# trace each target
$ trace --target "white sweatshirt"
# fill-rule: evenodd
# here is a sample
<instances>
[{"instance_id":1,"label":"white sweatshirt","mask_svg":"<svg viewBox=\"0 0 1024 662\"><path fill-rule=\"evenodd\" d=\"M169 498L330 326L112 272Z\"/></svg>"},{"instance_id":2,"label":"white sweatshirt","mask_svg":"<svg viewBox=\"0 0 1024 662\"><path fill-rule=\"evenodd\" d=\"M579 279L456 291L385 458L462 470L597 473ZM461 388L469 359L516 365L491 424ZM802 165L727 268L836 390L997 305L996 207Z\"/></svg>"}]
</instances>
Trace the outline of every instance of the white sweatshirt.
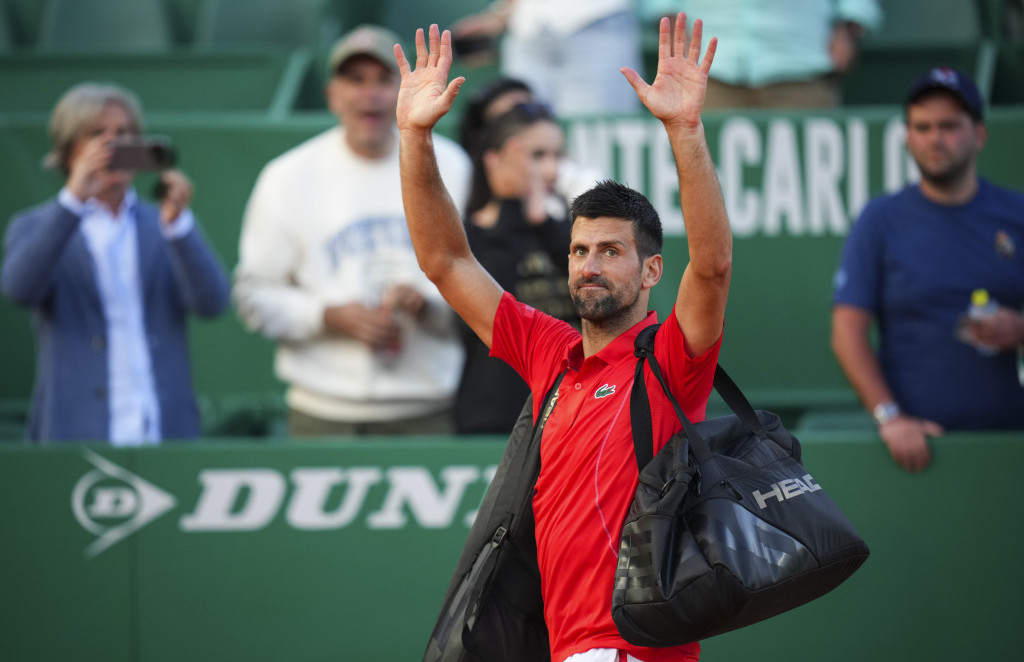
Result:
<instances>
[{"instance_id":1,"label":"white sweatshirt","mask_svg":"<svg viewBox=\"0 0 1024 662\"><path fill-rule=\"evenodd\" d=\"M330 420L376 421L425 415L449 406L461 372L463 357L451 310L418 267L407 228L402 203L397 140L390 156L375 161L358 156L346 145L343 128L334 127L310 139L269 162L262 171L246 207L234 291L239 314L248 328L278 342L275 366L277 376L289 384L287 404L302 413ZM428 301L428 311L419 322L407 324L398 356L385 357L352 338L326 333L322 315L326 306L357 302L375 305L384 286L398 282L414 285ZM434 140L440 171L461 218L468 192L471 165L463 150L452 141L436 135Z\"/></svg>"}]
</instances>

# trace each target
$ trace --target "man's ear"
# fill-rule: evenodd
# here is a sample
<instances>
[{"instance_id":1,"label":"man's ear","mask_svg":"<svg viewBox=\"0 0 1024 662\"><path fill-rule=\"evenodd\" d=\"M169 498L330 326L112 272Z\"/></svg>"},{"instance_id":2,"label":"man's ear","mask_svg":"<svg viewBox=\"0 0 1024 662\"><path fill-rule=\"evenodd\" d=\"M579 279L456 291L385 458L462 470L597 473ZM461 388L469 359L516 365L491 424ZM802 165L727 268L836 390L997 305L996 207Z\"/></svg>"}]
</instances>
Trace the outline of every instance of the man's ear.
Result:
<instances>
[{"instance_id":1,"label":"man's ear","mask_svg":"<svg viewBox=\"0 0 1024 662\"><path fill-rule=\"evenodd\" d=\"M987 142L987 126L982 122L978 122L976 126L976 151L980 152L984 147Z\"/></svg>"},{"instance_id":2,"label":"man's ear","mask_svg":"<svg viewBox=\"0 0 1024 662\"><path fill-rule=\"evenodd\" d=\"M663 259L660 253L645 259L642 268L642 287L647 288L653 288L660 280L663 274Z\"/></svg>"},{"instance_id":3,"label":"man's ear","mask_svg":"<svg viewBox=\"0 0 1024 662\"><path fill-rule=\"evenodd\" d=\"M327 81L324 87L324 96L327 109L337 117L339 113L335 106L334 100L337 77L333 76Z\"/></svg>"}]
</instances>

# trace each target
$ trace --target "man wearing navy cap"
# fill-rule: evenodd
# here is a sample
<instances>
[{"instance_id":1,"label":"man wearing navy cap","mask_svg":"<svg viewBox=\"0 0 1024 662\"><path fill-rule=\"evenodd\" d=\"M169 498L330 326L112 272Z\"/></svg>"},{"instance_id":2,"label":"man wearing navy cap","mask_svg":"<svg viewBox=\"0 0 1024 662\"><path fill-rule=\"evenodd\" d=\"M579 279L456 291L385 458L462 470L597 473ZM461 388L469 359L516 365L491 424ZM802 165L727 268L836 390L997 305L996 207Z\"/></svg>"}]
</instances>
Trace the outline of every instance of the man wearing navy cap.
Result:
<instances>
[{"instance_id":1,"label":"man wearing navy cap","mask_svg":"<svg viewBox=\"0 0 1024 662\"><path fill-rule=\"evenodd\" d=\"M951 68L934 68L913 82L905 99L906 145L920 172L920 181L869 203L849 233L836 279L833 306L832 347L847 377L874 420L894 460L907 471L921 471L930 461L928 438L941 435L945 429L1024 429L1024 389L1018 364L1024 332L1024 195L995 186L977 176L976 161L987 139L983 99L972 79ZM999 305L997 310L980 321L965 319L974 291L982 289ZM877 353L868 340L872 325L877 323Z\"/></svg>"}]
</instances>

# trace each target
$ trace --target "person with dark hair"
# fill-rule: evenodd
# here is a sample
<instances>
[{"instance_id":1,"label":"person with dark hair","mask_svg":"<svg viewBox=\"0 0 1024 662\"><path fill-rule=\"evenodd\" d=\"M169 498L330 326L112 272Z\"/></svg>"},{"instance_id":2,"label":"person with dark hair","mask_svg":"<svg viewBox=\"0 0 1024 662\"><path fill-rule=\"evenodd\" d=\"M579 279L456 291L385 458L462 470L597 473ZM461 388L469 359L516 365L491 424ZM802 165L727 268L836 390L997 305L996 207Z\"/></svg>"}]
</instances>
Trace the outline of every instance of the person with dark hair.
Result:
<instances>
[{"instance_id":1,"label":"person with dark hair","mask_svg":"<svg viewBox=\"0 0 1024 662\"><path fill-rule=\"evenodd\" d=\"M489 123L518 104L532 102L539 102L528 85L520 79L508 78L496 78L476 92L465 107L459 125L459 142L468 153L473 154L478 147L477 143ZM558 171L554 186L555 193L570 202L580 193L588 189L605 177L597 169L583 167L563 154L558 163Z\"/></svg>"},{"instance_id":2,"label":"person with dark hair","mask_svg":"<svg viewBox=\"0 0 1024 662\"><path fill-rule=\"evenodd\" d=\"M184 174L171 168L160 173L162 194L156 206L140 199L132 185L136 171L112 167L116 141L143 134L142 108L134 94L112 84L82 83L68 90L58 102L50 118L51 148L44 165L62 171L65 183L55 198L14 218L7 232L1 284L6 297L33 310L38 349L36 378L27 436L34 441L105 440L117 445L154 444L166 439L197 438L201 433L199 413L191 381L187 333L188 314L212 319L229 305L229 287L226 274L201 235L190 208L194 185Z\"/></svg>"},{"instance_id":3,"label":"person with dark hair","mask_svg":"<svg viewBox=\"0 0 1024 662\"><path fill-rule=\"evenodd\" d=\"M570 234L566 202L553 191L563 147L562 129L549 109L541 103L531 102L516 105L486 125L472 155L473 175L465 222L467 238L474 255L499 285L525 304L579 326L568 291L565 253ZM456 430L461 433L510 433L529 390L524 381L505 363L488 355L488 349L469 327L462 325L466 360L456 398L455 411Z\"/></svg>"},{"instance_id":4,"label":"person with dark hair","mask_svg":"<svg viewBox=\"0 0 1024 662\"><path fill-rule=\"evenodd\" d=\"M451 108L463 79L448 80L451 63L451 36L432 25L427 42L421 29L416 36L416 64L413 70L399 46L395 49L403 79L396 113L401 137L401 177L406 216L419 264L455 310L497 357L511 365L530 386L535 420L551 386L562 375L540 444L540 470L532 501L545 621L554 662L693 661L699 656L699 644L654 649L628 644L618 633L611 616L611 600L621 527L638 481L628 404L635 366L634 341L640 330L657 322L657 314L648 310L651 290L663 276L660 222L652 205L639 193L614 183L603 183L572 201L568 266L570 295L581 320L581 329L524 304L495 281L471 252L462 223L440 177L430 131ZM711 39L702 58L702 23L696 20L688 38L685 13L677 15L674 27L666 17L660 25L658 72L648 85L632 67L620 69L640 100L664 126L675 158L690 260L679 284L673 309L656 333L653 348L672 392L691 421L703 420L721 343L732 265L732 237L715 169L708 150L701 117L707 79L718 40ZM682 425L651 372L646 371L656 452Z\"/></svg>"},{"instance_id":5,"label":"person with dark hair","mask_svg":"<svg viewBox=\"0 0 1024 662\"><path fill-rule=\"evenodd\" d=\"M459 142L468 153L472 154L486 125L518 104L535 101L532 91L526 83L518 79L502 77L492 80L478 91L468 102L464 108L459 124L458 133Z\"/></svg>"},{"instance_id":6,"label":"person with dark hair","mask_svg":"<svg viewBox=\"0 0 1024 662\"><path fill-rule=\"evenodd\" d=\"M925 73L912 84L905 99L906 146L920 173L920 181L867 204L847 238L835 283L832 316L832 346L837 359L865 408L874 416L880 434L895 462L909 472L924 470L931 460L928 438L939 436L947 429L1024 429L1024 367L1018 366L1024 345L1024 195L989 184L977 175L977 159L988 138L982 98L975 83L961 72L940 66ZM974 290L985 290L1000 306L982 319L964 319ZM877 322L878 344L877 356L870 343L871 327Z\"/></svg>"}]
</instances>

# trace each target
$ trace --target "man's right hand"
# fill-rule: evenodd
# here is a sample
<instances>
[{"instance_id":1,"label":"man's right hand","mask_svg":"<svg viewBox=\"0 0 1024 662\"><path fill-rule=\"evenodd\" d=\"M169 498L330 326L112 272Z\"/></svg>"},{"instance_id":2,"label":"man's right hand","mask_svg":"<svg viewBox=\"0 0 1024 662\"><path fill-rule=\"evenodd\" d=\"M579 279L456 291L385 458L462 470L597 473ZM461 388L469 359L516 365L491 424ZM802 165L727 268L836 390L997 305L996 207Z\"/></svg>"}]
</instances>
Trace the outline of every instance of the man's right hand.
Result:
<instances>
[{"instance_id":1,"label":"man's right hand","mask_svg":"<svg viewBox=\"0 0 1024 662\"><path fill-rule=\"evenodd\" d=\"M349 336L375 350L383 349L394 345L400 341L401 330L393 310L385 306L371 308L359 303L353 303L327 307L324 311L323 318L325 327L330 333Z\"/></svg>"},{"instance_id":2,"label":"man's right hand","mask_svg":"<svg viewBox=\"0 0 1024 662\"><path fill-rule=\"evenodd\" d=\"M429 50L422 29L416 31L416 66L412 70L400 44L395 44L395 54L401 75L401 81L396 114L397 124L400 131L430 131L451 108L465 78L460 76L449 82L448 77L452 62L451 35L448 29L439 34L438 25L432 24L429 29Z\"/></svg>"},{"instance_id":3,"label":"man's right hand","mask_svg":"<svg viewBox=\"0 0 1024 662\"><path fill-rule=\"evenodd\" d=\"M99 194L105 189L113 175L107 168L111 158L113 150L111 144L102 137L97 137L88 140L73 157L70 161L68 177L66 181L66 187L77 198L83 202ZM128 173L119 173L123 175Z\"/></svg>"},{"instance_id":4,"label":"man's right hand","mask_svg":"<svg viewBox=\"0 0 1024 662\"><path fill-rule=\"evenodd\" d=\"M879 432L895 462L905 470L912 473L924 470L930 462L930 453L927 437L932 436L939 436L943 434L943 428L934 422L908 416L904 414L892 420L879 428Z\"/></svg>"}]
</instances>

